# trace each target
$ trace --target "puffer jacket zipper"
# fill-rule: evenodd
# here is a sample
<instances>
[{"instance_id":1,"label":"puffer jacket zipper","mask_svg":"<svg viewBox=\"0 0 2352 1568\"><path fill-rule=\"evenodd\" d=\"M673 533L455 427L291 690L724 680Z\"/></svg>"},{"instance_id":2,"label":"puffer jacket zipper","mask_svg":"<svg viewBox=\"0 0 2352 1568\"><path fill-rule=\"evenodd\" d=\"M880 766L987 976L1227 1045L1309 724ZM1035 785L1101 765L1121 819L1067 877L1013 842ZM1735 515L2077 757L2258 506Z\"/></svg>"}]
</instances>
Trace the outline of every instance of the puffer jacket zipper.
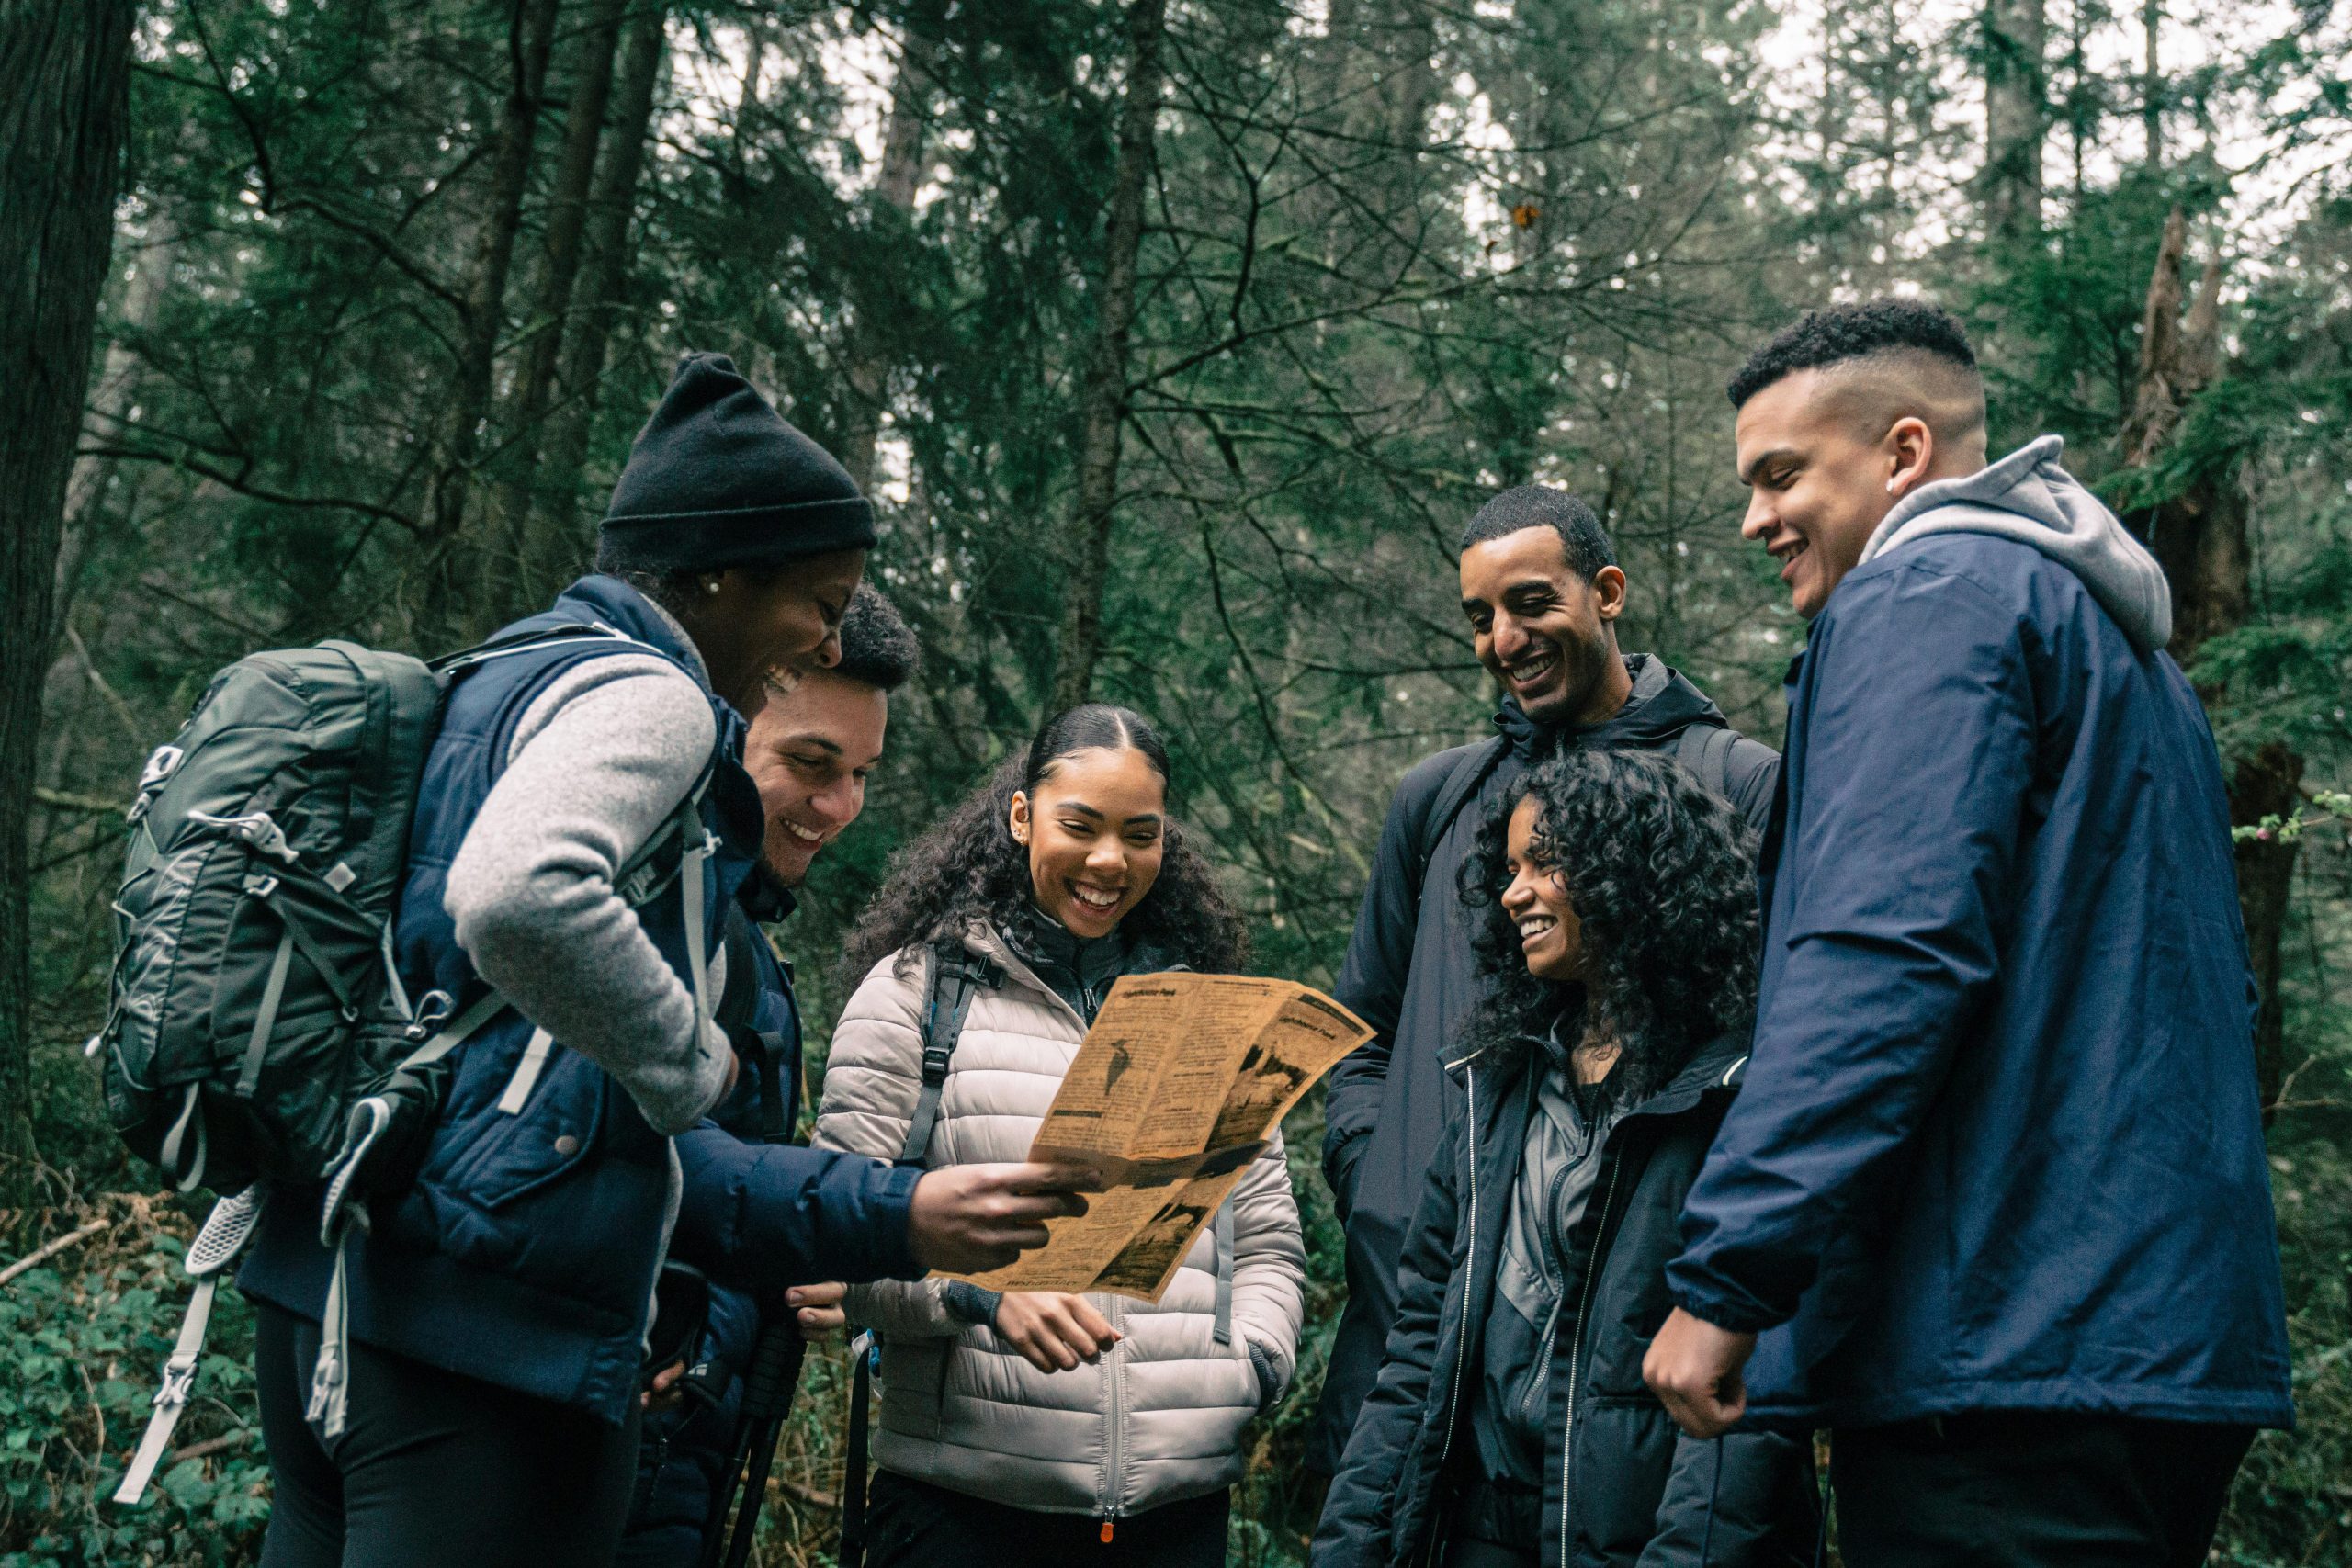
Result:
<instances>
[{"instance_id":1,"label":"puffer jacket zipper","mask_svg":"<svg viewBox=\"0 0 2352 1568\"><path fill-rule=\"evenodd\" d=\"M1573 1432L1579 1395L1580 1348L1589 1325L1589 1309L1593 1287L1608 1249L1608 1235L1614 1195L1623 1165L1622 1153L1604 1153L1610 1166L1609 1179L1580 1292L1577 1328L1571 1342L1562 1453L1560 1506L1560 1568L1567 1568L1571 1535L1568 1512L1573 1470Z\"/></svg>"},{"instance_id":2,"label":"puffer jacket zipper","mask_svg":"<svg viewBox=\"0 0 2352 1568\"><path fill-rule=\"evenodd\" d=\"M1476 1072L1466 1057L1463 1062L1450 1065L1463 1066L1466 1100L1465 1122L1467 1144L1467 1202L1466 1244L1459 1272L1464 1280L1475 1277L1476 1246L1478 1227L1476 1186L1478 1122L1476 1097ZM1450 1376L1445 1425L1435 1472L1441 1484L1451 1448L1458 1409L1458 1399L1464 1363L1467 1359L1469 1314L1465 1299L1459 1314L1457 1346ZM1443 1532L1432 1529L1425 1533L1429 1543L1424 1555L1424 1562L1433 1564L1437 1560Z\"/></svg>"},{"instance_id":3,"label":"puffer jacket zipper","mask_svg":"<svg viewBox=\"0 0 2352 1568\"><path fill-rule=\"evenodd\" d=\"M1120 1338L1102 1351L1106 1391L1105 1483L1102 1517L1107 1520L1124 1516L1120 1499L1125 1495L1124 1388L1124 1314L1119 1297L1111 1298L1109 1323Z\"/></svg>"}]
</instances>

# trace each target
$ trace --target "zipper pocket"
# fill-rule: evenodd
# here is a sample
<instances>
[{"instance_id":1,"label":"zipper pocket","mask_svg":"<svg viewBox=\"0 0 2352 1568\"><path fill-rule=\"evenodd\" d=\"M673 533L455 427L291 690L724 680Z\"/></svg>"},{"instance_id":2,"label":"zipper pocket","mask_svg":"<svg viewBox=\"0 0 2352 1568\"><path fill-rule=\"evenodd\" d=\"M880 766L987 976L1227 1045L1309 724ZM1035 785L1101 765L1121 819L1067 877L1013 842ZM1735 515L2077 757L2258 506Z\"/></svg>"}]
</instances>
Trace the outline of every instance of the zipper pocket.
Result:
<instances>
[{"instance_id":1,"label":"zipper pocket","mask_svg":"<svg viewBox=\"0 0 2352 1568\"><path fill-rule=\"evenodd\" d=\"M1521 1402L1521 1420L1539 1426L1545 1413L1545 1393L1548 1389L1550 1364L1555 1343L1563 1300L1555 1297L1541 1337L1532 1378Z\"/></svg>"}]
</instances>

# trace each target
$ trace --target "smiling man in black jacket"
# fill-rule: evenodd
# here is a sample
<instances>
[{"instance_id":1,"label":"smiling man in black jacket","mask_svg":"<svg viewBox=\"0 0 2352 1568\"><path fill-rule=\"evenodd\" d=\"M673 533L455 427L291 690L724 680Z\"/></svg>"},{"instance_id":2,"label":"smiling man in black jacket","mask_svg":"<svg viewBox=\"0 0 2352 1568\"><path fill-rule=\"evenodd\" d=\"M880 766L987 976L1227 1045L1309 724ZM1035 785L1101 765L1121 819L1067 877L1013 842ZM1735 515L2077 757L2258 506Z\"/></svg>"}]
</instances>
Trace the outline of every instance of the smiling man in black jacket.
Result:
<instances>
[{"instance_id":1,"label":"smiling man in black jacket","mask_svg":"<svg viewBox=\"0 0 2352 1568\"><path fill-rule=\"evenodd\" d=\"M1614 627L1627 603L1628 584L1603 526L1581 500L1551 487L1524 486L1498 493L1472 519L1460 542L1462 604L1479 660L1504 688L1496 737L1425 759L1406 775L1390 807L1338 987L1338 998L1376 1031L1372 1040L1341 1062L1329 1083L1324 1167L1347 1237L1347 1302L1334 1344L1308 1461L1320 1474L1331 1474L1377 1371L1396 1306L1396 1267L1403 1234L1440 1141L1450 1088L1440 1057L1477 995L1469 923L1456 894L1457 877L1483 814L1529 764L1563 749L1603 747L1668 751L1760 829L1777 782L1777 753L1734 732L1706 694L1652 656L1622 654Z\"/></svg>"}]
</instances>

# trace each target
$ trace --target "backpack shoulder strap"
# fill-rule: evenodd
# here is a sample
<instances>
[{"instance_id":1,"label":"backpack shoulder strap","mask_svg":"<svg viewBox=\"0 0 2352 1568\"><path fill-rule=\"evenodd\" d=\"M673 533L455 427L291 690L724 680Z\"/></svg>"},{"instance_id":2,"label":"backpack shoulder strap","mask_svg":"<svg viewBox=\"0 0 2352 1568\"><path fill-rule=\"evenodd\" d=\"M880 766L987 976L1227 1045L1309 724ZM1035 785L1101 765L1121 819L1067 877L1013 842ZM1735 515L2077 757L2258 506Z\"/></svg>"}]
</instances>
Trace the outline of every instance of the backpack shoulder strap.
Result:
<instances>
[{"instance_id":1,"label":"backpack shoulder strap","mask_svg":"<svg viewBox=\"0 0 2352 1568\"><path fill-rule=\"evenodd\" d=\"M1001 967L970 952L960 940L944 937L930 946L928 994L923 1017L922 1078L917 1102L898 1161L901 1165L922 1165L938 1116L950 1062L972 1000L980 991L997 988L1005 976Z\"/></svg>"},{"instance_id":2,"label":"backpack shoulder strap","mask_svg":"<svg viewBox=\"0 0 2352 1568\"><path fill-rule=\"evenodd\" d=\"M1508 738L1498 736L1470 749L1448 773L1424 821L1415 848L1416 872L1411 884L1417 897L1423 885L1438 844L1462 809L1498 766L1510 747Z\"/></svg>"},{"instance_id":3,"label":"backpack shoulder strap","mask_svg":"<svg viewBox=\"0 0 2352 1568\"><path fill-rule=\"evenodd\" d=\"M666 658L671 657L650 644L640 642L603 623L591 621L554 624L502 636L467 649L432 660L428 666L434 673L445 680L464 670L491 660L534 650L550 644L589 638L628 646Z\"/></svg>"},{"instance_id":4,"label":"backpack shoulder strap","mask_svg":"<svg viewBox=\"0 0 2352 1568\"><path fill-rule=\"evenodd\" d=\"M729 903L723 917L722 947L726 959L726 983L714 1013L715 1021L732 1032L751 1029L756 1021L760 991L761 966L753 944L763 941L749 915L739 904Z\"/></svg>"},{"instance_id":5,"label":"backpack shoulder strap","mask_svg":"<svg viewBox=\"0 0 2352 1568\"><path fill-rule=\"evenodd\" d=\"M767 942L748 912L739 904L729 902L724 919L722 944L726 958L726 985L713 1017L738 1045L739 1057L749 1054L745 1043L757 1047L753 1064L758 1074L761 1137L769 1144L785 1142L788 1134L780 1068L785 1036L778 1031L761 1031L756 1026L765 969L757 948Z\"/></svg>"},{"instance_id":6,"label":"backpack shoulder strap","mask_svg":"<svg viewBox=\"0 0 2352 1568\"><path fill-rule=\"evenodd\" d=\"M1728 726L1693 724L1682 729L1675 746L1675 760L1710 791L1726 801L1730 800L1729 766L1730 756L1739 738Z\"/></svg>"}]
</instances>

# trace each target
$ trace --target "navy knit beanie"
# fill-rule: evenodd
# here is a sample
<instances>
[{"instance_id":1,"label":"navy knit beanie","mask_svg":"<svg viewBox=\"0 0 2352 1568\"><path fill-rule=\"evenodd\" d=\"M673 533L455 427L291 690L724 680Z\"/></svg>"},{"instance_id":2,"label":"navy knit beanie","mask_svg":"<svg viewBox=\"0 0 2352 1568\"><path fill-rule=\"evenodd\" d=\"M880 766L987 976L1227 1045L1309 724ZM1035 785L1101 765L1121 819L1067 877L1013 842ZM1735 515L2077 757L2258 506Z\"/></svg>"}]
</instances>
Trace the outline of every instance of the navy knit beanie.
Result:
<instances>
[{"instance_id":1,"label":"navy knit beanie","mask_svg":"<svg viewBox=\"0 0 2352 1568\"><path fill-rule=\"evenodd\" d=\"M871 547L876 540L871 507L844 468L822 448L782 418L722 354L689 354L636 442L600 529L599 570L665 574L763 566L840 549Z\"/></svg>"}]
</instances>

